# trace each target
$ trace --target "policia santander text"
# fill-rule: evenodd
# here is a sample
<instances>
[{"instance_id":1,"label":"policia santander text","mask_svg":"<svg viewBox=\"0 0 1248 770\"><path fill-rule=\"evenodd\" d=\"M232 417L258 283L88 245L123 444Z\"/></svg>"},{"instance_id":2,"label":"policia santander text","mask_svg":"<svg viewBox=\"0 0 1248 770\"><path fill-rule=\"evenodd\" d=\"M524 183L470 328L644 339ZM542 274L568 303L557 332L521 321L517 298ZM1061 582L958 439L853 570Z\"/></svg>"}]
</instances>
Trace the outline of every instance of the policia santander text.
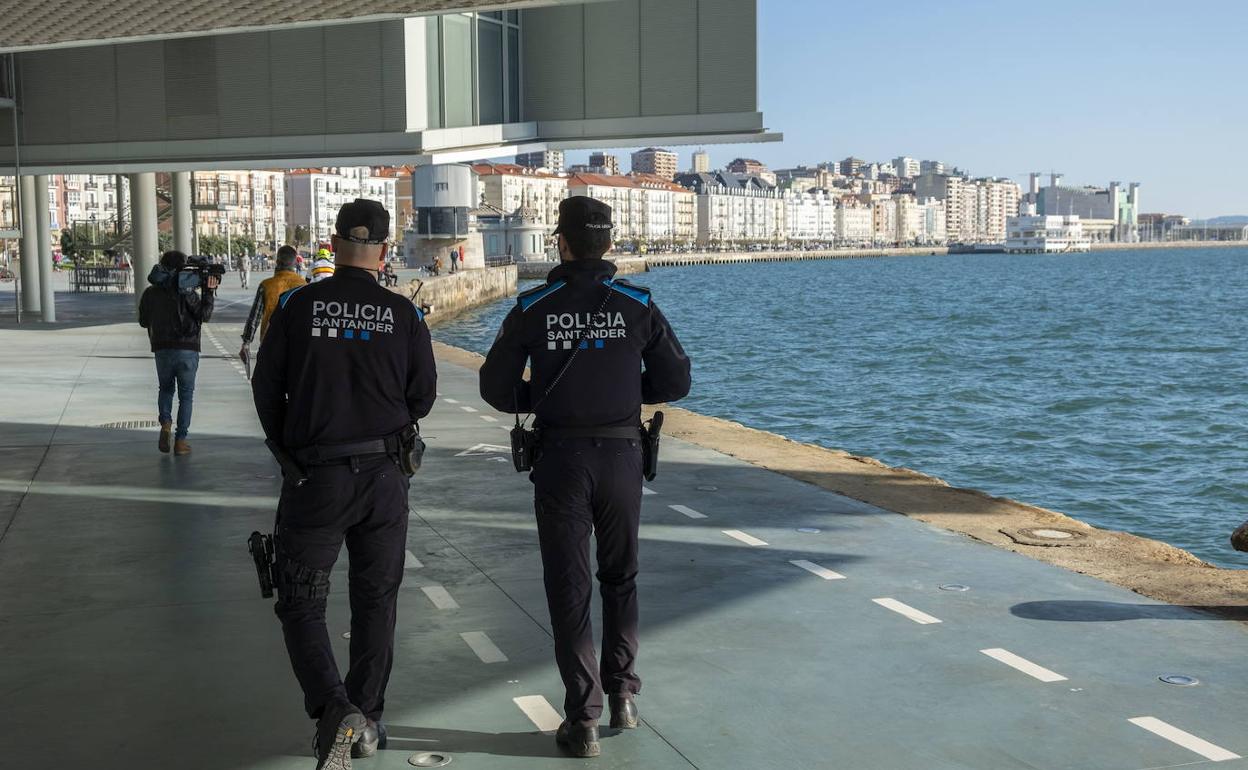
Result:
<instances>
[{"instance_id":1,"label":"policia santander text","mask_svg":"<svg viewBox=\"0 0 1248 770\"><path fill-rule=\"evenodd\" d=\"M557 663L566 691L565 720L556 737L561 747L579 757L599 754L597 723L602 711L604 690L610 697L612 727L636 727L637 713L633 698L642 684L634 669L638 645L638 532L642 492L641 406L684 398L690 387L690 361L648 290L614 279L615 265L601 258L610 244L610 207L592 199L576 197L562 201L558 230L562 264L552 270L545 285L519 295L480 371L480 395L499 411L536 414L537 449L530 477L534 484L536 517ZM596 533L598 570L603 612L602 660L597 663L590 615L592 584L589 549L590 532ZM531 380L522 380L526 363L531 364Z\"/></svg>"},{"instance_id":2,"label":"policia santander text","mask_svg":"<svg viewBox=\"0 0 1248 770\"><path fill-rule=\"evenodd\" d=\"M419 310L407 299L378 285L374 275L388 236L389 215L377 202L356 200L339 211L334 239L338 267L334 277L284 293L259 350L253 385L254 400L265 435L283 458L284 479L278 508L273 576L278 595L276 607L292 666L304 694L307 713L317 721L317 768L350 768L350 755L367 756L384 746L384 728L380 723L393 657L397 598L404 567L408 521L409 472L404 454L420 443L413 424L428 414L435 400L436 374L429 331ZM345 681L341 680L325 623L329 577L344 541L350 561L349 588L351 614L350 665Z\"/></svg>"}]
</instances>

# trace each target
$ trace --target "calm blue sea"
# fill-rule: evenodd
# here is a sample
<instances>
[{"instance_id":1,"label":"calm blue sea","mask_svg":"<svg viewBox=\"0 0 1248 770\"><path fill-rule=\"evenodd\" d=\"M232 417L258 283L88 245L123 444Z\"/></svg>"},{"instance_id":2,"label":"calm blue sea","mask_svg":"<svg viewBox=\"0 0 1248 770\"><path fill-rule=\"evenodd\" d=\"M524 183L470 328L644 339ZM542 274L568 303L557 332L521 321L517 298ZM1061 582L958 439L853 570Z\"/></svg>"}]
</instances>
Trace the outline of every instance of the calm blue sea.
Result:
<instances>
[{"instance_id":1,"label":"calm blue sea","mask_svg":"<svg viewBox=\"0 0 1248 770\"><path fill-rule=\"evenodd\" d=\"M682 406L801 440L850 451L939 476L954 485L970 487L1055 509L1103 527L1125 530L1178 545L1215 564L1248 568L1247 556L1230 550L1227 537L1248 515L1248 249L1118 251L1076 255L961 255L657 269L634 280L651 288L694 362L694 389ZM445 342L485 353L510 301L465 316L434 333Z\"/></svg>"}]
</instances>

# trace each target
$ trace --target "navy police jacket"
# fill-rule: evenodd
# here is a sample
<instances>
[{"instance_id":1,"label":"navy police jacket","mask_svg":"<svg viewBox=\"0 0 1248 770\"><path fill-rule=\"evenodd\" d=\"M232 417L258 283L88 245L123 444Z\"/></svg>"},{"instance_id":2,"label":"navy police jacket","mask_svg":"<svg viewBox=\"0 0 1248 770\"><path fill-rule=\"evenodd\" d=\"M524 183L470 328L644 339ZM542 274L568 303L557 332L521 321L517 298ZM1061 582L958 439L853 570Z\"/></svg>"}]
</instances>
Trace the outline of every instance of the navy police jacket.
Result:
<instances>
[{"instance_id":1,"label":"navy police jacket","mask_svg":"<svg viewBox=\"0 0 1248 770\"><path fill-rule=\"evenodd\" d=\"M436 372L429 331L419 310L406 297L379 286L372 271L341 265L333 277L283 293L261 344L252 383L254 402L266 437L289 449L367 441L393 435L427 415L436 399Z\"/></svg>"},{"instance_id":2,"label":"navy police jacket","mask_svg":"<svg viewBox=\"0 0 1248 770\"><path fill-rule=\"evenodd\" d=\"M666 319L652 300L649 290L613 278L617 267L605 259L567 261L552 270L545 285L518 295L517 305L508 314L480 372L480 389L483 399L501 412L536 413L538 427L630 427L640 425L641 405L674 401L687 395L690 388L690 362ZM561 379L554 381L574 352L576 356ZM526 363L530 366L530 380L523 380Z\"/></svg>"}]
</instances>

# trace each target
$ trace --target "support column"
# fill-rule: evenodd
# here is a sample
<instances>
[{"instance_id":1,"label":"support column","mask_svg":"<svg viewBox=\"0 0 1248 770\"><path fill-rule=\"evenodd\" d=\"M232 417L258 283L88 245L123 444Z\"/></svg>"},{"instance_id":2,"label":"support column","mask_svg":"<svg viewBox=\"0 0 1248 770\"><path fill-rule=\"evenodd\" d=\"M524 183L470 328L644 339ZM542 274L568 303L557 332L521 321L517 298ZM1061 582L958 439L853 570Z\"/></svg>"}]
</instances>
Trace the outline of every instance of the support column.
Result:
<instances>
[{"instance_id":1,"label":"support column","mask_svg":"<svg viewBox=\"0 0 1248 770\"><path fill-rule=\"evenodd\" d=\"M43 322L56 322L50 225L49 196L49 175L39 175L34 178L35 195L36 231L38 254L38 266L40 293L40 305Z\"/></svg>"},{"instance_id":2,"label":"support column","mask_svg":"<svg viewBox=\"0 0 1248 770\"><path fill-rule=\"evenodd\" d=\"M151 172L130 174L131 228L134 250L133 261L136 304L139 300L146 286L147 276L158 260L157 212L155 174Z\"/></svg>"},{"instance_id":3,"label":"support column","mask_svg":"<svg viewBox=\"0 0 1248 770\"><path fill-rule=\"evenodd\" d=\"M38 242L34 176L21 176L20 181L21 231L22 235L20 243L21 259L22 305L24 313L40 312L40 285L38 267Z\"/></svg>"},{"instance_id":4,"label":"support column","mask_svg":"<svg viewBox=\"0 0 1248 770\"><path fill-rule=\"evenodd\" d=\"M192 189L190 172L185 171L172 173L173 234L174 249L189 255L193 253L193 238Z\"/></svg>"}]
</instances>

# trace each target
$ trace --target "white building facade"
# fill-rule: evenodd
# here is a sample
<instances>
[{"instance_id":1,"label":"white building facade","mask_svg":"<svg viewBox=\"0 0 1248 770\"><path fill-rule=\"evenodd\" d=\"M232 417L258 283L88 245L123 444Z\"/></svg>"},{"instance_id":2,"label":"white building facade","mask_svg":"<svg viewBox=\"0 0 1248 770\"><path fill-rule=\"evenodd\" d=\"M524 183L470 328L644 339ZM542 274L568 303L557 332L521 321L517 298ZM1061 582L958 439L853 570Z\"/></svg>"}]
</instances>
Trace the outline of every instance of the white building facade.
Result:
<instances>
[{"instance_id":1,"label":"white building facade","mask_svg":"<svg viewBox=\"0 0 1248 770\"><path fill-rule=\"evenodd\" d=\"M350 167L350 168L298 170L286 173L284 182L287 220L292 227L305 226L309 228L309 235L313 242L328 241L334 232L334 226L338 211L343 204L358 198L376 200L392 212L389 238L394 239L396 231L395 208L397 179L390 176L376 176L370 167Z\"/></svg>"}]
</instances>

